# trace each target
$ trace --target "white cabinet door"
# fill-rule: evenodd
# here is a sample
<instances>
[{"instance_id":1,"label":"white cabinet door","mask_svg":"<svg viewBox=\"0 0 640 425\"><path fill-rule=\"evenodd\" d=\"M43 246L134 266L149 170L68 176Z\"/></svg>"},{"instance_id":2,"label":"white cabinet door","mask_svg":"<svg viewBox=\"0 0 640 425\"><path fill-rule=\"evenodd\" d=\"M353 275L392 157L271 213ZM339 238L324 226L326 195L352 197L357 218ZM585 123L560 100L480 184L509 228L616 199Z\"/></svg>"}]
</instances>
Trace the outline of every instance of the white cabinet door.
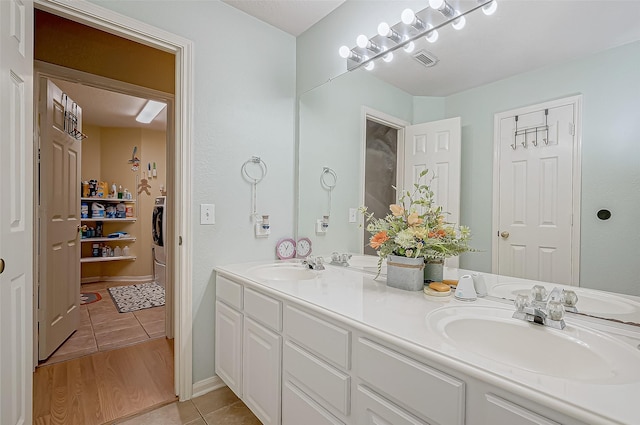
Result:
<instances>
[{"instance_id":1,"label":"white cabinet door","mask_svg":"<svg viewBox=\"0 0 640 425\"><path fill-rule=\"evenodd\" d=\"M281 337L249 318L245 318L244 329L243 378L243 389L244 395L243 400L264 425L280 424L281 410Z\"/></svg>"},{"instance_id":2,"label":"white cabinet door","mask_svg":"<svg viewBox=\"0 0 640 425\"><path fill-rule=\"evenodd\" d=\"M504 399L492 394L485 394L486 402L486 409L487 415L485 423L492 424L527 425L559 425L559 423L549 419Z\"/></svg>"},{"instance_id":3,"label":"white cabinet door","mask_svg":"<svg viewBox=\"0 0 640 425\"><path fill-rule=\"evenodd\" d=\"M243 315L239 312L216 300L215 343L215 369L216 373L229 387L238 397L242 398L242 347Z\"/></svg>"}]
</instances>

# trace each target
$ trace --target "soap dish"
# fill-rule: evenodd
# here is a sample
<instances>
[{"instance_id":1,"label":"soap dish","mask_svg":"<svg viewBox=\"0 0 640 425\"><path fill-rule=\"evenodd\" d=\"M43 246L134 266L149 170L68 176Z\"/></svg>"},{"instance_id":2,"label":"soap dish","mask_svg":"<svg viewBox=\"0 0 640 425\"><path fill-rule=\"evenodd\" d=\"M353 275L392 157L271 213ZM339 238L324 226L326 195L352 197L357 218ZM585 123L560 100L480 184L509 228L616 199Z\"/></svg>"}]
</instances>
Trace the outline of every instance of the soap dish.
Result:
<instances>
[{"instance_id":1,"label":"soap dish","mask_svg":"<svg viewBox=\"0 0 640 425\"><path fill-rule=\"evenodd\" d=\"M426 295L438 297L445 297L450 295L451 294L451 290L440 292L441 291L436 291L432 289L427 286L425 286L423 290L423 291Z\"/></svg>"}]
</instances>

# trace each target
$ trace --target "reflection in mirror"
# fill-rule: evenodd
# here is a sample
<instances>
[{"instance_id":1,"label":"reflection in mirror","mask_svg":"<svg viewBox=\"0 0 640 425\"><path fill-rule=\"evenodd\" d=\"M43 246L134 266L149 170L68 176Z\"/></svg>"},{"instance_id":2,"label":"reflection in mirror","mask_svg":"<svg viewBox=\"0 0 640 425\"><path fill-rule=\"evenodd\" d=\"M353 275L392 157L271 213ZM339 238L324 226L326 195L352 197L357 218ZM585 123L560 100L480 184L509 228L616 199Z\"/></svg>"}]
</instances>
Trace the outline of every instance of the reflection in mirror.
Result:
<instances>
[{"instance_id":1,"label":"reflection in mirror","mask_svg":"<svg viewBox=\"0 0 640 425\"><path fill-rule=\"evenodd\" d=\"M640 15L640 4L635 2L562 1L558 2L502 2L492 19L468 17L466 29L459 32L440 30L440 41L428 47L439 59L438 65L428 70L416 68L409 60L377 66L374 72L359 70L345 74L301 95L299 103L299 209L298 232L300 236L314 235L315 253L345 252L362 253L364 248L362 229L348 220L348 210L364 205L364 162L365 107L410 123L426 122L452 117L462 117L461 224L469 226L473 234L472 245L481 252L464 254L460 259L460 268L485 272L496 270L492 253L494 238L500 238L493 227L494 117L501 112L578 95L582 97L582 120L576 123L579 140L575 154L579 160L581 199L572 216L573 232L579 232L580 242L573 250L571 261L579 264L579 287L640 296L640 262L636 259L640 236L640 165L640 121L636 118L640 105L640 86L637 73L640 66L640 27L632 17ZM317 181L317 172L324 166L331 166L341 175L341 183L334 192L331 228L324 236L313 234L313 220L322 209L323 193ZM351 4L348 11L337 9L327 19L341 21L340 13L353 13L357 5ZM370 13L376 2L363 2L361 13ZM317 31L311 35L319 38L331 37L328 32ZM609 219L602 220L600 210L610 211ZM397 18L382 16L378 19L393 21Z\"/></svg>"}]
</instances>

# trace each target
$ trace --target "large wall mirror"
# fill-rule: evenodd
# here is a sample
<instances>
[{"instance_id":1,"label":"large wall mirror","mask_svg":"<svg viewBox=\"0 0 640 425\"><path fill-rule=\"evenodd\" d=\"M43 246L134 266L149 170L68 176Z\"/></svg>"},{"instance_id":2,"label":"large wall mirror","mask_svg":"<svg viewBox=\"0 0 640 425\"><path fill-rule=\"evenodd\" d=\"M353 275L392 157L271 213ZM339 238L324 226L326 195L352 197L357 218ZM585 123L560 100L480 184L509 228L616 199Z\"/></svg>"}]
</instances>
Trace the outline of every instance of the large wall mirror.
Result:
<instances>
[{"instance_id":1,"label":"large wall mirror","mask_svg":"<svg viewBox=\"0 0 640 425\"><path fill-rule=\"evenodd\" d=\"M399 50L390 64L378 60L373 71L357 70L336 76L325 73L331 80L299 94L299 188L298 235L312 238L315 253L364 252L363 233L360 214L356 223L350 221L349 210L363 205L366 117L370 112L413 124L460 116L462 135L460 202L460 223L470 227L477 252L461 255L461 268L487 272L493 271L492 246L496 237L493 227L494 149L494 117L502 112L570 97L581 98L579 209L579 227L572 230L579 233L579 287L640 296L640 261L636 258L640 239L640 29L636 19L640 12L639 2L617 1L501 1L495 15L488 17L477 11L467 16L467 26L462 31L442 27L437 43L420 42L415 49L427 49L439 62L429 69ZM337 55L336 25L356 22L351 15L369 16L380 2L361 1L338 8L321 29L300 42L318 47L323 36L336 46L328 60L346 66ZM397 23L405 3L417 9L427 6L424 2L399 2L392 15L386 8L373 18ZM319 180L324 166L336 171L336 184L329 194ZM330 212L330 224L325 234L315 233L317 220ZM369 35L376 34L376 25L357 29ZM450 2L457 7L473 7L474 1ZM341 42L355 45L355 37Z\"/></svg>"}]
</instances>

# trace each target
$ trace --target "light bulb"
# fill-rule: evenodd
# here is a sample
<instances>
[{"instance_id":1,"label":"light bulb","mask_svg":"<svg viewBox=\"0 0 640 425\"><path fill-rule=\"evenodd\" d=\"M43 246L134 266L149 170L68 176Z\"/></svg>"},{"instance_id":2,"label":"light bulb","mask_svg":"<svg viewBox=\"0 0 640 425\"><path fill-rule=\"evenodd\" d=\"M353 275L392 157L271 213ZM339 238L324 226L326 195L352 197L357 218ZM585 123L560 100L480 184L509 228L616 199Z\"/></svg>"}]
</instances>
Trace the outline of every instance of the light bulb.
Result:
<instances>
[{"instance_id":1,"label":"light bulb","mask_svg":"<svg viewBox=\"0 0 640 425\"><path fill-rule=\"evenodd\" d=\"M482 8L484 14L488 16L493 15L497 9L498 5L496 0L495 0L490 3Z\"/></svg>"},{"instance_id":2,"label":"light bulb","mask_svg":"<svg viewBox=\"0 0 640 425\"><path fill-rule=\"evenodd\" d=\"M383 61L388 63L392 61L394 56L393 53L394 52L390 52L383 56Z\"/></svg>"},{"instance_id":3,"label":"light bulb","mask_svg":"<svg viewBox=\"0 0 640 425\"><path fill-rule=\"evenodd\" d=\"M412 25L416 22L416 18L415 14L412 9L407 8L402 12L401 17L401 21L406 25Z\"/></svg>"},{"instance_id":4,"label":"light bulb","mask_svg":"<svg viewBox=\"0 0 640 425\"><path fill-rule=\"evenodd\" d=\"M364 67L365 70L369 71L373 70L375 66L373 61L367 63ZM369 59L366 55L364 58L364 62L365 61Z\"/></svg>"},{"instance_id":5,"label":"light bulb","mask_svg":"<svg viewBox=\"0 0 640 425\"><path fill-rule=\"evenodd\" d=\"M445 1L443 0L429 0L429 6L434 9L439 9L444 5Z\"/></svg>"},{"instance_id":6,"label":"light bulb","mask_svg":"<svg viewBox=\"0 0 640 425\"><path fill-rule=\"evenodd\" d=\"M339 54L342 58L347 59L351 54L351 49L349 49L349 47L342 45L339 49Z\"/></svg>"},{"instance_id":7,"label":"light bulb","mask_svg":"<svg viewBox=\"0 0 640 425\"><path fill-rule=\"evenodd\" d=\"M435 43L438 39L439 38L439 34L437 30L431 30L434 26L430 24L429 23L428 28L430 31L425 37L426 40L431 43Z\"/></svg>"},{"instance_id":8,"label":"light bulb","mask_svg":"<svg viewBox=\"0 0 640 425\"><path fill-rule=\"evenodd\" d=\"M459 18L454 21L453 20L452 26L454 29L459 30L463 29L466 24L466 20L464 16L460 16Z\"/></svg>"},{"instance_id":9,"label":"light bulb","mask_svg":"<svg viewBox=\"0 0 640 425\"><path fill-rule=\"evenodd\" d=\"M406 51L404 52L410 53L414 51L415 47L415 45L413 41L411 42L410 42L402 48Z\"/></svg>"},{"instance_id":10,"label":"light bulb","mask_svg":"<svg viewBox=\"0 0 640 425\"><path fill-rule=\"evenodd\" d=\"M361 48L366 48L369 42L369 40L367 36L363 34L362 34L357 37L356 42L357 46Z\"/></svg>"},{"instance_id":11,"label":"light bulb","mask_svg":"<svg viewBox=\"0 0 640 425\"><path fill-rule=\"evenodd\" d=\"M389 35L390 33L390 29L391 29L388 23L384 22L382 22L378 25L378 29L377 30L379 35L385 37Z\"/></svg>"}]
</instances>

